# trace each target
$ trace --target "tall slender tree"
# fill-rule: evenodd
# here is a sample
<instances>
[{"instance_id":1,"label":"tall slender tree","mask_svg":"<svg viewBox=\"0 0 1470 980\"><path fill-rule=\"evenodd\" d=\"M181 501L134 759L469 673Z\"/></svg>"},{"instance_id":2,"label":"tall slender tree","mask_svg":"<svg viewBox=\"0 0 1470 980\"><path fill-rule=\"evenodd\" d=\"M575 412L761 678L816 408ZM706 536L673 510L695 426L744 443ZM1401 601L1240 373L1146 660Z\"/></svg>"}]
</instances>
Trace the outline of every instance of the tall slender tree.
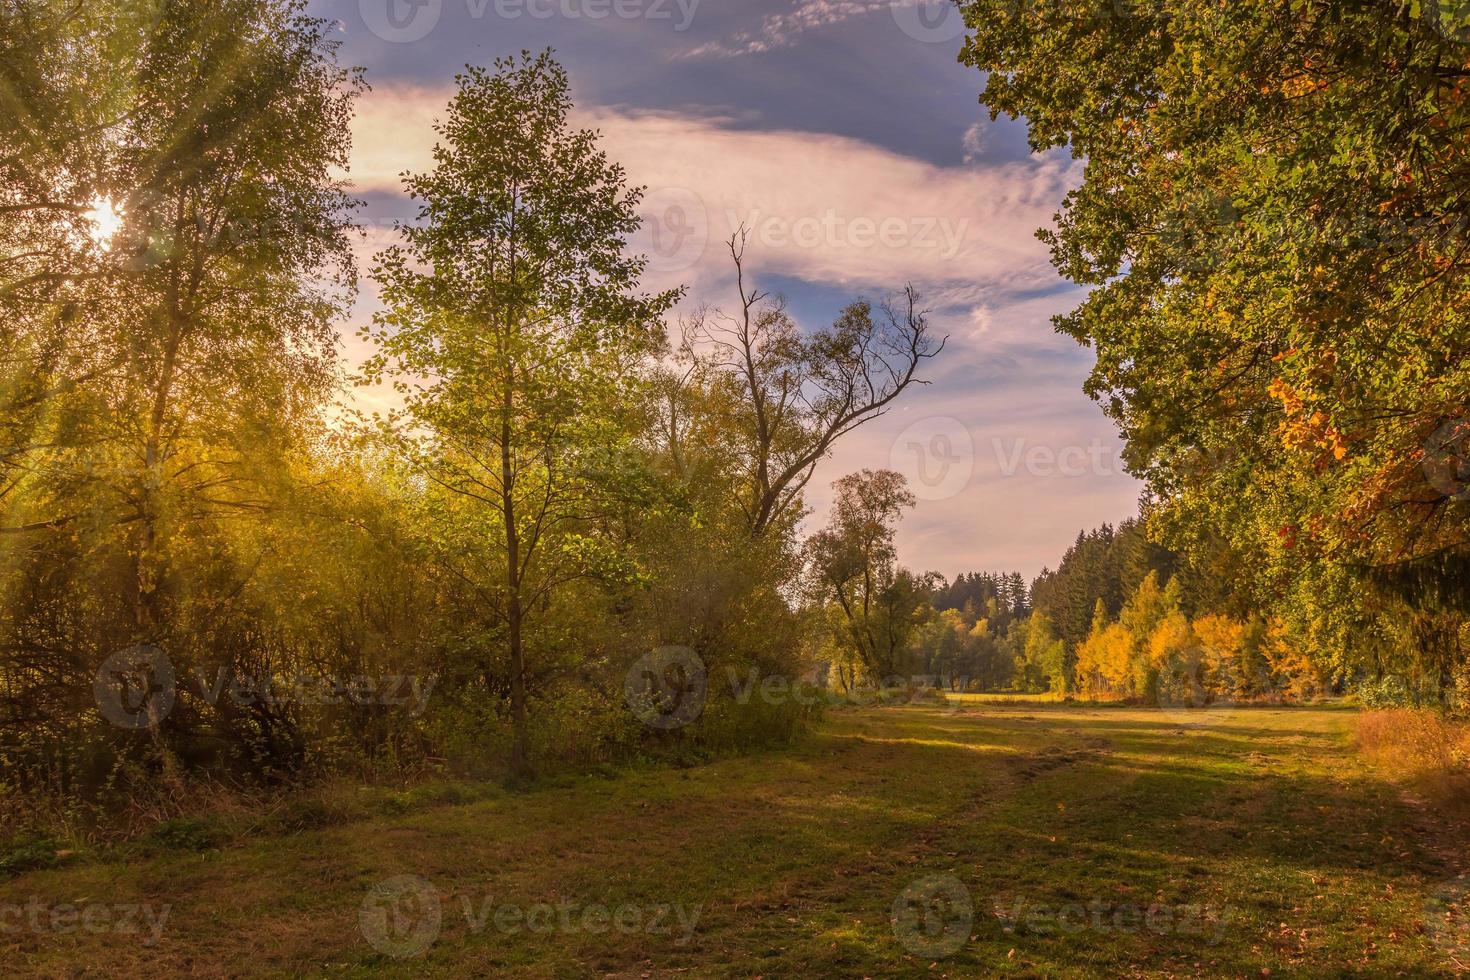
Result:
<instances>
[{"instance_id":1,"label":"tall slender tree","mask_svg":"<svg viewBox=\"0 0 1470 980\"><path fill-rule=\"evenodd\" d=\"M365 372L371 380L393 373L405 406L394 420L397 440L443 496L432 517L443 544L440 559L481 596L490 615L480 669L506 681L513 725L512 772L518 779L531 774L528 720L528 620L566 584L597 565L598 461L621 438L617 421L643 357L663 343L660 319L679 293L641 294L637 285L645 260L625 254L625 242L637 226L640 189L627 187L623 170L597 148L596 133L571 127L567 76L549 52L495 61L493 72L473 66L457 77L458 90L440 122L432 172L406 177L406 188L420 204L418 222L401 228L405 242L381 253L375 272L386 308L369 332L380 348ZM492 644L505 652L505 667L497 672Z\"/></svg>"}]
</instances>

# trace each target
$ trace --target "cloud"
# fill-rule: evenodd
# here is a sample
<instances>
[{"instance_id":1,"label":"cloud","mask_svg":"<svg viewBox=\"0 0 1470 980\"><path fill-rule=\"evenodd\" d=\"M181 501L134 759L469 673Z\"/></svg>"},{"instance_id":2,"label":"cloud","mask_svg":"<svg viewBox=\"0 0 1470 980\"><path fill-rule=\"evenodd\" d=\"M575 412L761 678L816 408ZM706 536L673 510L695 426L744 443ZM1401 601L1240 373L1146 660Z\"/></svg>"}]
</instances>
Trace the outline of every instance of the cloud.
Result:
<instances>
[{"instance_id":1,"label":"cloud","mask_svg":"<svg viewBox=\"0 0 1470 980\"><path fill-rule=\"evenodd\" d=\"M730 259L720 243L743 221L750 229L747 271L792 279L841 294L880 293L913 281L933 309L935 332L952 337L944 355L925 371L932 383L910 392L893 412L845 438L808 487L813 527L825 521L830 481L855 469L894 466L918 481L923 475L904 451L906 430L924 419L951 419L965 435L972 472L952 496L924 500L902 526L898 543L905 562L951 574L970 568L1018 568L1029 575L1055 561L1080 528L1123 518L1134 511L1139 486L1117 464L1117 438L1099 410L1078 392L1091 359L1068 338L1055 336L1047 320L1081 300L1082 290L1063 287L1034 231L1049 224L1064 195L1081 180L1081 164L1059 155L993 164L941 166L849 137L789 130L752 130L749 121L711 115L601 107L578 110L576 124L598 129L609 157L625 166L631 183L647 186L645 229L634 247L650 255L649 289L687 284L691 302L730 303L732 296ZM433 120L447 105L450 89L381 84L362 99L355 122L351 179L379 212L400 188L398 173L432 168ZM372 245L384 244L387 232L374 228Z\"/></svg>"},{"instance_id":2,"label":"cloud","mask_svg":"<svg viewBox=\"0 0 1470 980\"><path fill-rule=\"evenodd\" d=\"M984 149L985 139L985 129L983 123L977 122L967 128L962 137L963 158L965 163L973 163L979 158Z\"/></svg>"},{"instance_id":3,"label":"cloud","mask_svg":"<svg viewBox=\"0 0 1470 980\"><path fill-rule=\"evenodd\" d=\"M631 183L646 185L645 229L634 245L652 258L650 286L688 284L693 292L727 282L730 259L722 244L743 224L751 238L746 252L751 269L852 288L898 288L908 281L924 284L930 302L945 306L993 305L1002 293L1044 288L1057 283L1045 249L1033 236L1038 227L1049 224L1058 202L1080 179L1080 165L1057 156L1002 163L986 167L939 166L849 137L788 130L753 131L726 118L611 108L578 110L576 124L600 130L609 156L625 166ZM432 120L448 102L449 90L397 86L364 96L355 123L351 180L360 192L397 191L400 172L432 167Z\"/></svg>"},{"instance_id":4,"label":"cloud","mask_svg":"<svg viewBox=\"0 0 1470 980\"><path fill-rule=\"evenodd\" d=\"M722 40L704 43L684 53L681 58L730 57L762 53L791 45L805 32L833 25L880 10L887 10L891 5L891 0L797 0L790 12L765 15L755 30L737 32Z\"/></svg>"},{"instance_id":5,"label":"cloud","mask_svg":"<svg viewBox=\"0 0 1470 980\"><path fill-rule=\"evenodd\" d=\"M351 127L353 141L349 179L359 192L395 192L401 189L400 175L405 171L422 172L432 168L435 137L432 127L434 120L442 115L452 93L452 88L440 86L419 86L400 83L376 87L358 98Z\"/></svg>"}]
</instances>

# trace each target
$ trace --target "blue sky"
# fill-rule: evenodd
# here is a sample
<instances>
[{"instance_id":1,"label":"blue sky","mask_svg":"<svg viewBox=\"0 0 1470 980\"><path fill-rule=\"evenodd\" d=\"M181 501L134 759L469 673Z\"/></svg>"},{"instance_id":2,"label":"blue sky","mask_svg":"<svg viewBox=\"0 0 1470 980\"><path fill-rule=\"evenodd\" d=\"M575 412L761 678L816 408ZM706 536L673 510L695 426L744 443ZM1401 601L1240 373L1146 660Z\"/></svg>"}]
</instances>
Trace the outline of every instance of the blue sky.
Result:
<instances>
[{"instance_id":1,"label":"blue sky","mask_svg":"<svg viewBox=\"0 0 1470 980\"><path fill-rule=\"evenodd\" d=\"M906 472L921 500L899 532L900 559L912 567L952 575L965 570L1019 569L1029 576L1057 559L1079 530L1134 513L1139 486L1121 471L1114 429L1080 390L1092 355L1051 331L1050 317L1077 304L1082 292L1057 277L1033 231L1048 223L1081 170L1065 153L1031 156L1022 123L991 121L977 98L984 77L956 62L962 27L953 11L930 0L314 0L310 11L339 22L343 62L363 66L372 89L359 105L351 179L367 204L368 252L386 242L390 219L409 213L397 189L397 172L427 169L431 120L442 110L455 71L524 49L554 48L571 76L579 123L601 130L608 150L648 192L640 248L652 257L649 286L687 285L689 305L732 306L735 296L722 240L741 222L753 230L746 258L763 287L783 294L801 323L817 327L858 295L880 300L913 282L949 346L897 409L851 436L812 482L813 524L823 520L830 481L856 468L888 466ZM370 284L355 316L369 317L373 303Z\"/></svg>"}]
</instances>

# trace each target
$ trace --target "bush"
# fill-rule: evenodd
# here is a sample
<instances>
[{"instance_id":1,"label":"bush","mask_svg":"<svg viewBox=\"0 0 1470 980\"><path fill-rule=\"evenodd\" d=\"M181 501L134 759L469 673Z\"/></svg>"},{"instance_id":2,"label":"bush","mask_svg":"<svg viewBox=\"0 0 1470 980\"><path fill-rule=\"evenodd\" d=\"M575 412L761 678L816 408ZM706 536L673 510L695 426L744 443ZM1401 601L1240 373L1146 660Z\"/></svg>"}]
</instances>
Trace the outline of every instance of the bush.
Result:
<instances>
[{"instance_id":1,"label":"bush","mask_svg":"<svg viewBox=\"0 0 1470 980\"><path fill-rule=\"evenodd\" d=\"M1410 685L1406 679L1397 675L1387 675L1375 681L1365 681L1359 684L1355 691L1359 703L1364 707L1372 709L1387 708L1422 707L1427 703L1421 691Z\"/></svg>"},{"instance_id":2,"label":"bush","mask_svg":"<svg viewBox=\"0 0 1470 980\"><path fill-rule=\"evenodd\" d=\"M1358 717L1355 740L1359 750L1376 763L1441 802L1470 805L1470 722L1432 709L1392 708L1365 711Z\"/></svg>"},{"instance_id":3,"label":"bush","mask_svg":"<svg viewBox=\"0 0 1470 980\"><path fill-rule=\"evenodd\" d=\"M51 867L57 864L64 853L55 839L45 836L26 835L0 843L0 877L16 874L26 871Z\"/></svg>"},{"instance_id":4,"label":"bush","mask_svg":"<svg viewBox=\"0 0 1470 980\"><path fill-rule=\"evenodd\" d=\"M208 817L200 816L166 820L155 827L147 837L150 842L168 849L202 852L213 849L223 844L228 835L220 825Z\"/></svg>"}]
</instances>

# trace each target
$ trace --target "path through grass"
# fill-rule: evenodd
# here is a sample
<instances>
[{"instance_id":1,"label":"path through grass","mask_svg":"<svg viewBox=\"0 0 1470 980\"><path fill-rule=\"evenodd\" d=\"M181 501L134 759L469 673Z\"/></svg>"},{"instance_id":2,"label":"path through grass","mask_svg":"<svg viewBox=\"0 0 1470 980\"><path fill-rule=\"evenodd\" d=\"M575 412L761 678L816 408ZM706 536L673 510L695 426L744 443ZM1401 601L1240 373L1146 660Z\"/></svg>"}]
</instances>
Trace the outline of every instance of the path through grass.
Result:
<instances>
[{"instance_id":1,"label":"path through grass","mask_svg":"<svg viewBox=\"0 0 1470 980\"><path fill-rule=\"evenodd\" d=\"M1251 710L1194 717L1118 708L967 701L949 709L913 707L838 711L798 748L689 769L644 771L273 836L200 852L176 850L25 874L0 883L0 955L8 975L231 974L630 976L935 976L1452 975L1458 955L1453 840L1358 761L1346 743L1350 712L1332 709ZM136 932L119 932L130 907Z\"/></svg>"}]
</instances>

